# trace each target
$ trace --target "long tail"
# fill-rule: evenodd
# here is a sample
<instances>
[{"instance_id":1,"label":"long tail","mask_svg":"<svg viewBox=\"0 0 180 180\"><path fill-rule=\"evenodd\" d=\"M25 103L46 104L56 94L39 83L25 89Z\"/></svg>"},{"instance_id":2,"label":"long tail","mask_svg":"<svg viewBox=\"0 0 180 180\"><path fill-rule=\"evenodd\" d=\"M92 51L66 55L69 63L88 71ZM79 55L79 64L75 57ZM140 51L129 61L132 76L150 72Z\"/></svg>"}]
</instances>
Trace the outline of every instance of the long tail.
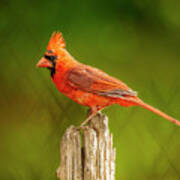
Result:
<instances>
[{"instance_id":1,"label":"long tail","mask_svg":"<svg viewBox=\"0 0 180 180\"><path fill-rule=\"evenodd\" d=\"M144 103L143 101L139 99L137 103L139 105L144 108L149 110L158 115L159 115L173 123L179 126L180 126L180 121L179 121L172 117L166 114L158 109L153 107L148 104Z\"/></svg>"}]
</instances>

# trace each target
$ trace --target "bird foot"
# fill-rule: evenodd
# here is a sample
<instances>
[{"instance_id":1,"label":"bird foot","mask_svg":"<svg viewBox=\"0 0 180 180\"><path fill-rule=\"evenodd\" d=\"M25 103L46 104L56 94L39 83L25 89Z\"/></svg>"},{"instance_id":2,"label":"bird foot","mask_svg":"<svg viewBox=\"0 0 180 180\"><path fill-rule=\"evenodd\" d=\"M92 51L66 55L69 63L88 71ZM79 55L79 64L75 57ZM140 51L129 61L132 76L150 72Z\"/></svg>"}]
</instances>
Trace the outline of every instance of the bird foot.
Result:
<instances>
[{"instance_id":1,"label":"bird foot","mask_svg":"<svg viewBox=\"0 0 180 180\"><path fill-rule=\"evenodd\" d=\"M85 125L98 113L93 113L89 115L85 121L83 121L79 127L77 127L78 130L82 130L86 128L86 126Z\"/></svg>"}]
</instances>

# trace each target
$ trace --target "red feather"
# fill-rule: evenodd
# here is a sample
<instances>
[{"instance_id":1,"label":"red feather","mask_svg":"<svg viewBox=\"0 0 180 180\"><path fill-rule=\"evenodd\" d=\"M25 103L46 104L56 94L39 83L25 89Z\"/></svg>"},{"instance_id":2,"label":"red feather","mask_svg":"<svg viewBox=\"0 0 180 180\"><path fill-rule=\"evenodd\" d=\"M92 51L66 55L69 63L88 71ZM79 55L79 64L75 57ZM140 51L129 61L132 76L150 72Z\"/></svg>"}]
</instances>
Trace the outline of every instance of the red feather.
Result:
<instances>
[{"instance_id":1,"label":"red feather","mask_svg":"<svg viewBox=\"0 0 180 180\"><path fill-rule=\"evenodd\" d=\"M52 79L54 83L60 92L67 96L76 102L82 105L90 107L94 114L105 107L109 106L113 104L117 104L128 107L133 105L140 106L149 110L167 119L175 124L180 125L180 122L170 116L155 108L145 103L139 98L137 97L137 93L129 88L126 84L119 80L110 76L102 71L96 68L82 64L75 60L65 49L65 44L61 32L56 32L58 33L53 33L47 47L47 51L44 56L38 64L39 67L45 67L51 70Z\"/></svg>"}]
</instances>

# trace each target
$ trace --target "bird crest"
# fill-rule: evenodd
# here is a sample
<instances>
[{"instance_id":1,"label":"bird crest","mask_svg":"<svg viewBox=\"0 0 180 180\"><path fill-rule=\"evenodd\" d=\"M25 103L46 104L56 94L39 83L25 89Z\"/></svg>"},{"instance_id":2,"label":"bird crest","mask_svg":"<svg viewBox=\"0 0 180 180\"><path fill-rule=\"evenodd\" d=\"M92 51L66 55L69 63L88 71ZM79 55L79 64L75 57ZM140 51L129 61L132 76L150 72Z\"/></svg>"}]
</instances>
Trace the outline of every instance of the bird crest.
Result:
<instances>
[{"instance_id":1,"label":"bird crest","mask_svg":"<svg viewBox=\"0 0 180 180\"><path fill-rule=\"evenodd\" d=\"M55 49L64 48L66 45L61 32L53 32L53 33L48 44L47 49L50 50Z\"/></svg>"}]
</instances>

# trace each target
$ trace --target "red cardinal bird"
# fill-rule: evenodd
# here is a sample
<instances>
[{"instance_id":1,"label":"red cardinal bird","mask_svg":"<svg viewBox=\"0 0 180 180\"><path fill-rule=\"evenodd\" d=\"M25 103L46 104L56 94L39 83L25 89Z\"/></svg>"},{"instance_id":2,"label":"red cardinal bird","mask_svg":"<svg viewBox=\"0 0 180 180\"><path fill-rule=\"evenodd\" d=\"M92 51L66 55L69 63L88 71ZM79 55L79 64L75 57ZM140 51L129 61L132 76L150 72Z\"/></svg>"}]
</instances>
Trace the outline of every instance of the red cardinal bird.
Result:
<instances>
[{"instance_id":1,"label":"red cardinal bird","mask_svg":"<svg viewBox=\"0 0 180 180\"><path fill-rule=\"evenodd\" d=\"M91 115L82 123L80 127L87 123L96 113L106 107L114 104L118 104L125 107L134 106L140 106L149 110L165 118L175 124L180 126L180 122L172 117L153 107L145 103L139 98L137 97L137 93L131 89L125 84L121 81L112 77L100 70L87 65L82 64L74 59L65 49L65 43L63 39L61 32L54 33L52 35L47 47L47 51L37 65L39 67L43 67L48 68L51 72L51 76L52 80L60 92L67 96L76 102L82 105L90 107L91 111Z\"/></svg>"}]
</instances>

